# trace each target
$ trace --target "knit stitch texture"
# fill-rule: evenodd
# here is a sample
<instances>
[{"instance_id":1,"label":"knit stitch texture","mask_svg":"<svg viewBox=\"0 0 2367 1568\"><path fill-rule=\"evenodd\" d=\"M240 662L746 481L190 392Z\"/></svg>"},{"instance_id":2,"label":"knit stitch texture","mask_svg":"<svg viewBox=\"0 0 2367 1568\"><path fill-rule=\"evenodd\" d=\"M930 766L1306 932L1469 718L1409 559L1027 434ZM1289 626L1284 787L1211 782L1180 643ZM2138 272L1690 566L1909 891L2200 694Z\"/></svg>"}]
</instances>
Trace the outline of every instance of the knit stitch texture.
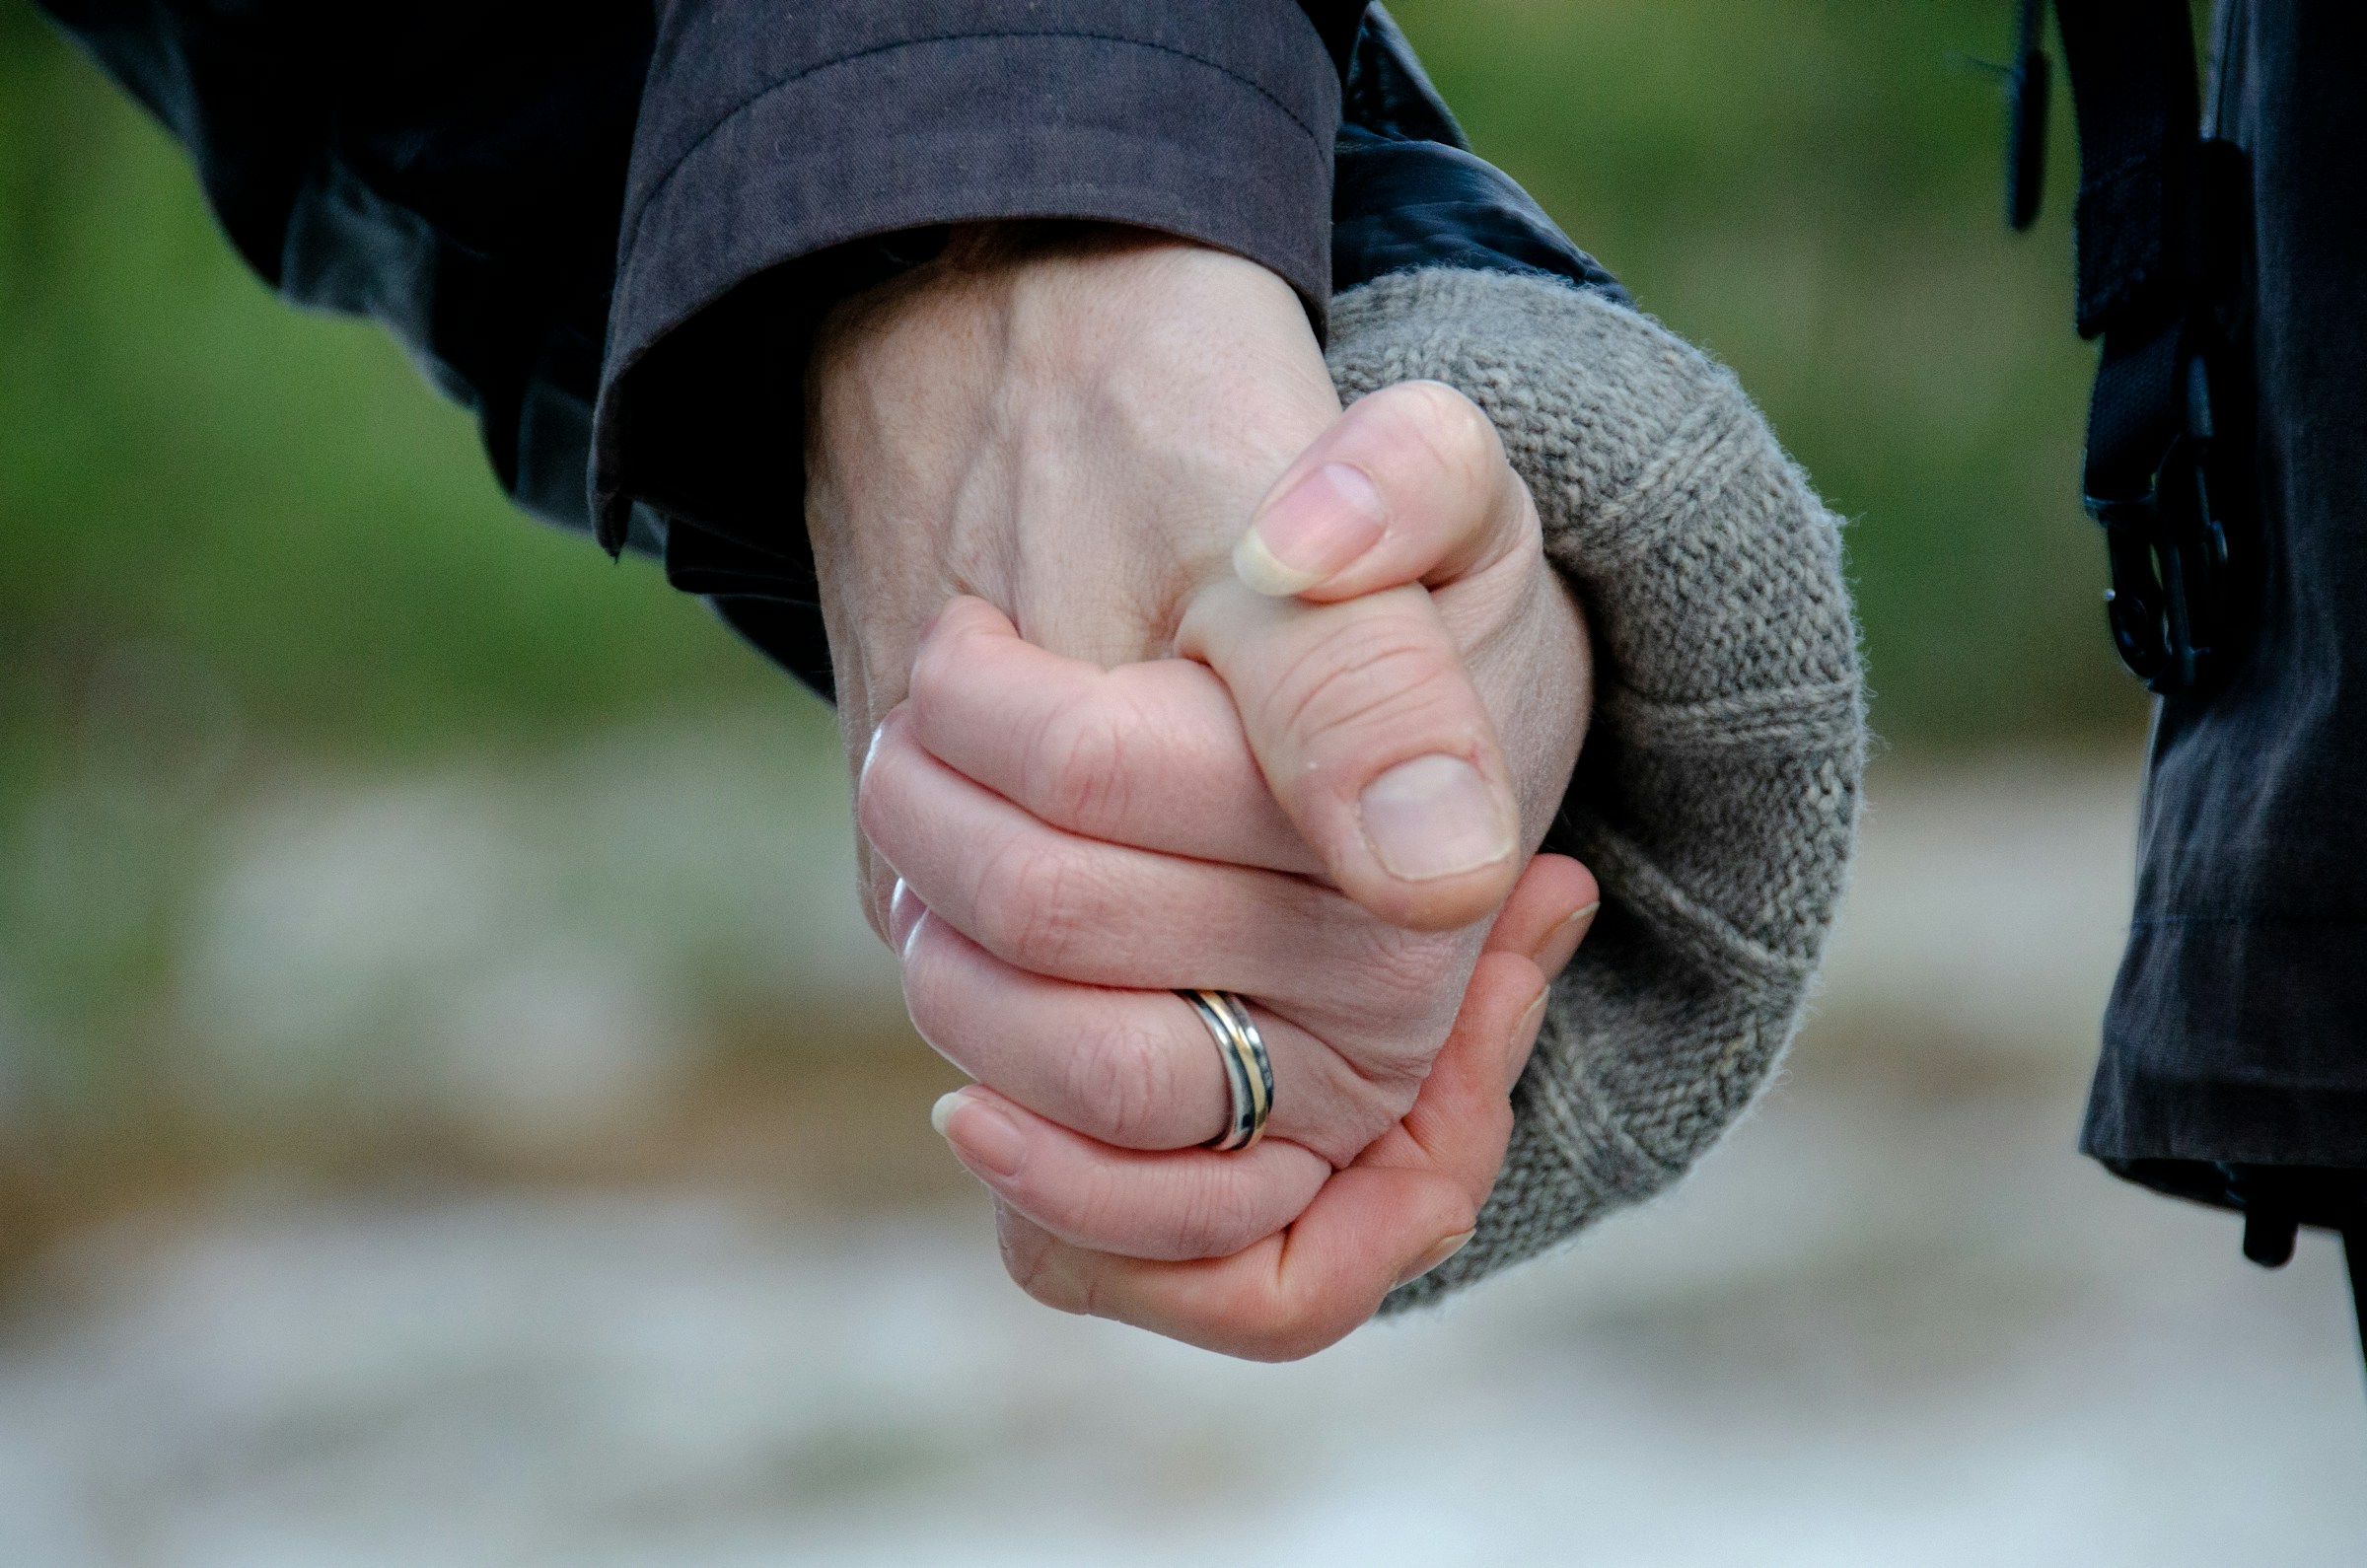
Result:
<instances>
[{"instance_id":1,"label":"knit stitch texture","mask_svg":"<svg viewBox=\"0 0 2367 1568\"><path fill-rule=\"evenodd\" d=\"M1728 371L1640 314L1559 283L1506 274L1441 269L1393 274L1335 298L1329 363L1343 400L1412 378L1453 385L1488 413L1541 511L1546 554L1578 593L1595 640L1597 706L1581 759L1547 845L1589 865L1603 888L1604 909L1553 992L1534 1057L1514 1094L1516 1125L1507 1159L1472 1242L1441 1268L1391 1295L1385 1311L1426 1303L1561 1243L1604 1214L1651 1196L1688 1170L1746 1109L1797 1031L1845 881L1855 836L1866 735L1855 630L1841 571L1838 526Z\"/></svg>"}]
</instances>

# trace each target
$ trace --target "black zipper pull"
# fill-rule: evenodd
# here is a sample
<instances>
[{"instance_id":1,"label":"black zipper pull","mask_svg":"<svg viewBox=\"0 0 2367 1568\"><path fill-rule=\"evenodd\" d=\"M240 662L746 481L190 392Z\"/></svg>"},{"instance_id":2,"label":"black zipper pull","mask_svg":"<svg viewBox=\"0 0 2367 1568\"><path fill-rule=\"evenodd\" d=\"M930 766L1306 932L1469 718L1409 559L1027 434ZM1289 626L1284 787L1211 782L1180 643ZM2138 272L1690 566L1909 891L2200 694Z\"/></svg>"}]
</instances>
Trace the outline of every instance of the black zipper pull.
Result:
<instances>
[{"instance_id":1,"label":"black zipper pull","mask_svg":"<svg viewBox=\"0 0 2367 1568\"><path fill-rule=\"evenodd\" d=\"M2006 72L2009 114L2007 146L2006 203L2009 226L2016 232L2029 231L2039 215L2044 188L2051 83L2051 61L2043 46L2046 0L2022 0L2015 63Z\"/></svg>"}]
</instances>

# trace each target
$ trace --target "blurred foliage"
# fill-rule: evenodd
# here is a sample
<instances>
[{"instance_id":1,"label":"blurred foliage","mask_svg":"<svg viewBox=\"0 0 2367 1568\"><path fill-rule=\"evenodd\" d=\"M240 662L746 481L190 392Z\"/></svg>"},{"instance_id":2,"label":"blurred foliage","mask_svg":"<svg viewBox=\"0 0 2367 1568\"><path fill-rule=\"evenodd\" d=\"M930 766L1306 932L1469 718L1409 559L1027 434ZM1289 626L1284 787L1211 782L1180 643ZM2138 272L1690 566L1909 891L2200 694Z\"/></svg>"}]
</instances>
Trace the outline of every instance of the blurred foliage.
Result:
<instances>
[{"instance_id":1,"label":"blurred foliage","mask_svg":"<svg viewBox=\"0 0 2367 1568\"><path fill-rule=\"evenodd\" d=\"M2067 103L2059 103L2048 210L2034 235L2011 236L2001 222L2002 95L1973 61L2009 55L2014 7L1982 0L1393 0L1392 6L1481 153L1514 175L1659 318L1731 363L1850 529L1847 543L1865 630L1878 727L1894 744L1927 748L2129 736L2143 724L2143 693L2116 669L2103 631L2101 543L2076 503L2089 352L2071 330L2068 208L2073 176Z\"/></svg>"},{"instance_id":2,"label":"blurred foliage","mask_svg":"<svg viewBox=\"0 0 2367 1568\"><path fill-rule=\"evenodd\" d=\"M92 688L124 647L157 651L158 677L232 708L246 734L275 747L352 754L541 742L637 711L778 684L694 603L671 593L646 563L613 564L588 542L522 519L498 493L466 413L437 399L379 328L286 310L241 265L210 220L180 152L21 0L0 0L0 716L13 742L81 726Z\"/></svg>"},{"instance_id":3,"label":"blurred foliage","mask_svg":"<svg viewBox=\"0 0 2367 1568\"><path fill-rule=\"evenodd\" d=\"M18 0L0 0L0 719L11 739L0 786L23 785L123 650L190 689L143 698L164 712L214 703L269 748L343 755L528 745L648 712L774 689L775 679L651 570L514 516L495 491L465 413L439 403L375 327L288 312L241 267L208 219L179 152ZM2068 330L2068 255L2061 198L2036 237L2010 238L1998 223L1999 95L1964 57L2004 52L2009 9L1993 0L1403 0L1396 9L1482 152L1515 174L1659 316L1732 362L1837 508L1847 515L1882 729L1901 745L1963 745L2133 728L2142 703L2114 670L2101 633L2099 550L2074 502L2086 352Z\"/></svg>"},{"instance_id":4,"label":"blurred foliage","mask_svg":"<svg viewBox=\"0 0 2367 1568\"><path fill-rule=\"evenodd\" d=\"M53 1123L140 1114L188 1050L183 984L235 803L287 766L371 773L467 755L512 768L594 732L757 702L788 720L775 796L835 800L799 762L836 754L827 718L644 562L612 563L589 542L521 518L497 492L466 413L438 399L379 328L286 310L244 268L214 227L179 149L26 4L0 0L0 1233L6 1232L7 1123L29 1110ZM651 800L641 820L663 827L667 802ZM383 902L383 890L353 889L355 905Z\"/></svg>"}]
</instances>

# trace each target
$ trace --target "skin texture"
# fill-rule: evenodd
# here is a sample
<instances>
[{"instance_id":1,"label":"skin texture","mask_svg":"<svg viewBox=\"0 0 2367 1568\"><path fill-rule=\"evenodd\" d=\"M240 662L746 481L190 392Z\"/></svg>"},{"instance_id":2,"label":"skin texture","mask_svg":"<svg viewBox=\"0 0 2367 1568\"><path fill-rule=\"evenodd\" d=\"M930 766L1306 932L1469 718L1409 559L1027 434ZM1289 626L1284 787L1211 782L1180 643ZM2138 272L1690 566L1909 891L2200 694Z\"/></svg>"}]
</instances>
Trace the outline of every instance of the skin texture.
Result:
<instances>
[{"instance_id":1,"label":"skin texture","mask_svg":"<svg viewBox=\"0 0 2367 1568\"><path fill-rule=\"evenodd\" d=\"M1483 942L1565 789L1585 721L1586 640L1576 609L1540 555L1535 510L1481 414L1452 390L1421 383L1385 390L1342 417L1298 301L1262 268L1213 250L1130 233L1066 228L963 234L940 261L844 306L825 324L809 374L809 516L857 791L867 912L902 957L907 1000L924 1035L984 1085L939 1114L954 1149L996 1192L1014 1277L1058 1306L1088 1256L1181 1266L1305 1236L1296 1285L1282 1296L1226 1295L1222 1325L1181 1307L1128 1319L1201 1343L1259 1343L1255 1313L1353 1326L1407 1265L1445 1241L1437 1176L1368 1162L1412 1124L1458 1016L1501 1036L1502 981L1474 981ZM1224 1119L1222 1069L1177 986L1220 986L1248 996L1275 1058L1278 1111L1265 1144L1230 1157L1196 1150ZM1509 956L1545 974L1567 960L1592 879L1548 856L1520 885L1559 908L1526 913ZM1435 1104L1468 1106L1479 1073Z\"/></svg>"},{"instance_id":2,"label":"skin texture","mask_svg":"<svg viewBox=\"0 0 2367 1568\"><path fill-rule=\"evenodd\" d=\"M1064 1242L1003 1200L997 1202L998 1236L1007 1271L1033 1298L1057 1310L1112 1319L1225 1354L1259 1361L1297 1360L1327 1347L1370 1319L1389 1290L1436 1267L1468 1242L1503 1160L1513 1123L1510 1096L1538 1036L1548 980L1582 941L1598 897L1591 874L1566 857L1543 855L1533 861L1491 933L1451 1034L1417 1100L1402 1118L1327 1183L1292 1226L1229 1256L1192 1261L1148 1261L1090 1250ZM992 1090L962 1090L964 1100L990 1101Z\"/></svg>"}]
</instances>

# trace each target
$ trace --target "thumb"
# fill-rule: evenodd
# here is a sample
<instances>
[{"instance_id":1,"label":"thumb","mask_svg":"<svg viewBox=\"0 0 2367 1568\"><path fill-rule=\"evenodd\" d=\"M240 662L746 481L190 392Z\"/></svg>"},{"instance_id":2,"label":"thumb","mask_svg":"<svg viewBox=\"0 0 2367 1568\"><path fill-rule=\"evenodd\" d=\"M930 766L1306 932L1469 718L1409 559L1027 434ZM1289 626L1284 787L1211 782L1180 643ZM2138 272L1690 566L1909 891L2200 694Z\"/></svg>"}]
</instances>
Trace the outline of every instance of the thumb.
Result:
<instances>
[{"instance_id":1,"label":"thumb","mask_svg":"<svg viewBox=\"0 0 2367 1568\"><path fill-rule=\"evenodd\" d=\"M1360 399L1309 446L1269 490L1233 551L1234 570L1244 584L1261 595L1329 604L1417 581L1435 587L1474 575L1504 558L1539 548L1539 523L1528 488L1511 466L1489 417L1461 392L1437 381L1393 384Z\"/></svg>"},{"instance_id":2,"label":"thumb","mask_svg":"<svg viewBox=\"0 0 2367 1568\"><path fill-rule=\"evenodd\" d=\"M1236 583L1218 583L1195 598L1178 640L1182 653L1206 662L1229 689L1246 738L1269 791L1337 888L1380 919L1407 929L1450 930L1477 921L1501 904L1518 875L1522 825L1505 756L1491 719L1428 592L1408 586L1327 606L1256 597Z\"/></svg>"},{"instance_id":3,"label":"thumb","mask_svg":"<svg viewBox=\"0 0 2367 1568\"><path fill-rule=\"evenodd\" d=\"M1274 797L1339 888L1379 918L1409 929L1451 929L1484 917L1505 899L1519 872L1522 822L1498 735L1450 631L1422 585L1524 573L1540 549L1536 511L1482 411L1441 383L1404 383L1362 399L1306 451L1274 488L1236 549L1236 580L1215 582L1193 599L1180 627L1179 651L1209 664L1230 689L1252 750Z\"/></svg>"}]
</instances>

